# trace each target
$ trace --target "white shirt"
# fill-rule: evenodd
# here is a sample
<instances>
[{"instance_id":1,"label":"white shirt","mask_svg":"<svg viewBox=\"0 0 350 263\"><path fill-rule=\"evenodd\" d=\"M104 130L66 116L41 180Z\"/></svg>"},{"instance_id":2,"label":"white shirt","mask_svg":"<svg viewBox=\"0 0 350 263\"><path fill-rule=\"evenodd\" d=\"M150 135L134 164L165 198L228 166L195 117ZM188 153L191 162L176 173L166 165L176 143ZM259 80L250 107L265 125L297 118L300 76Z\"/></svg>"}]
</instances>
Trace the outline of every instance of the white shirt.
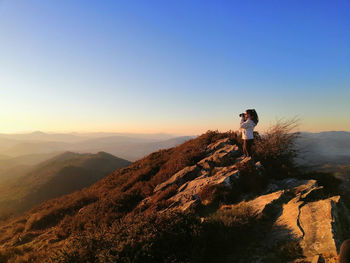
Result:
<instances>
[{"instance_id":1,"label":"white shirt","mask_svg":"<svg viewBox=\"0 0 350 263\"><path fill-rule=\"evenodd\" d=\"M242 139L248 140L249 139L254 139L254 137L253 132L256 125L251 119L249 119L246 121L245 122L243 117L242 116L240 124L240 128L242 132Z\"/></svg>"}]
</instances>

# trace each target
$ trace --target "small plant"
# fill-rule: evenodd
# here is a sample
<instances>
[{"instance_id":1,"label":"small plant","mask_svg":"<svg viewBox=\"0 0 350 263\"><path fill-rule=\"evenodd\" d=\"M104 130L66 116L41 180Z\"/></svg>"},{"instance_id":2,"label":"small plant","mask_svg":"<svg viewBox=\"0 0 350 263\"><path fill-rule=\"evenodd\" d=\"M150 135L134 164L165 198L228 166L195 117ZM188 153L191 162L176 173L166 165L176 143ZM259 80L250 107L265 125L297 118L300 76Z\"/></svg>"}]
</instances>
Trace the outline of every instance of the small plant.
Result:
<instances>
[{"instance_id":1,"label":"small plant","mask_svg":"<svg viewBox=\"0 0 350 263\"><path fill-rule=\"evenodd\" d=\"M270 177L279 178L284 178L289 176L294 173L295 173L296 169L295 158L298 154L296 143L296 139L300 136L298 132L293 132L297 126L297 121L294 119L291 120L283 121L279 121L273 126L264 134L260 136L255 140L254 151L256 159L261 161L267 173Z\"/></svg>"}]
</instances>

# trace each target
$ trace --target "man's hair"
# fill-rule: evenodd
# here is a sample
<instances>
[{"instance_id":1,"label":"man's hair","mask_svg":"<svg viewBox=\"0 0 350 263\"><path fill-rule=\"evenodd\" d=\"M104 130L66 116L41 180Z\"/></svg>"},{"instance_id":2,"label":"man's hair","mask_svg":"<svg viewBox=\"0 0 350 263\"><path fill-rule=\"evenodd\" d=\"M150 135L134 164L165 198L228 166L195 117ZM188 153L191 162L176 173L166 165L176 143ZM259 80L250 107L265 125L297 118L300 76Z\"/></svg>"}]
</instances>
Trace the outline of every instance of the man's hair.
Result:
<instances>
[{"instance_id":1,"label":"man's hair","mask_svg":"<svg viewBox=\"0 0 350 263\"><path fill-rule=\"evenodd\" d=\"M257 124L259 121L259 119L256 111L254 110L256 109L247 109L246 111L251 117L253 122L257 125Z\"/></svg>"}]
</instances>

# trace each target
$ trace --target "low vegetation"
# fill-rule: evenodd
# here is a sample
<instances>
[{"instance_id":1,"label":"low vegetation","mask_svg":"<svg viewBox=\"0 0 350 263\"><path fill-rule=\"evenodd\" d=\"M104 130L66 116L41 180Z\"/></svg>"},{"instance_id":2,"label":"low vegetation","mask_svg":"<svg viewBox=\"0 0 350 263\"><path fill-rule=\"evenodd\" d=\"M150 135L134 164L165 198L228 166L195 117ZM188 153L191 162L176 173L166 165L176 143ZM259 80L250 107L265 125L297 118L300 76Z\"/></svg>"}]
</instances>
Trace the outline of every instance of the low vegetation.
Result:
<instances>
[{"instance_id":1,"label":"low vegetation","mask_svg":"<svg viewBox=\"0 0 350 263\"><path fill-rule=\"evenodd\" d=\"M285 177L293 176L297 173L296 168L295 158L298 154L298 150L296 144L296 140L299 136L299 133L294 131L297 126L296 120L287 120L285 121L279 121L266 132L262 135L257 134L255 142L254 149L256 159L261 161L267 174L271 177L278 179L287 178Z\"/></svg>"}]
</instances>

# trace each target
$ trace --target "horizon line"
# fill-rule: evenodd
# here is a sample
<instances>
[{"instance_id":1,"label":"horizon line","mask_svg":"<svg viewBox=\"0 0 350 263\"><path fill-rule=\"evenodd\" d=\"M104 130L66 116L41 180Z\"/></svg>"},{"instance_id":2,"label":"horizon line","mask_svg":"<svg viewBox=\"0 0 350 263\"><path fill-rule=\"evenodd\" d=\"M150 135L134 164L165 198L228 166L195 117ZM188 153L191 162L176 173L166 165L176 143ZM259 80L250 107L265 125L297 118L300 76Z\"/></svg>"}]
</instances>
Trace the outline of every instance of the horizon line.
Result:
<instances>
[{"instance_id":1,"label":"horizon line","mask_svg":"<svg viewBox=\"0 0 350 263\"><path fill-rule=\"evenodd\" d=\"M122 134L143 135L160 135L181 136L194 136L194 135L198 136L198 135L206 133L207 131L203 132L199 134L195 133L176 133L160 131L158 132L132 132L126 131L128 132L116 131L48 131L38 130L34 130L32 131L25 131L5 132L1 132L0 130L0 135L22 135L39 133L51 135L60 134L73 134L71 135L78 134ZM305 130L303 131L299 131L297 132L306 133L315 133L336 132L346 132L350 133L350 131L346 130L330 130L310 131ZM240 131L238 130L232 130L222 131L215 129L211 131L225 132L234 131Z\"/></svg>"}]
</instances>

